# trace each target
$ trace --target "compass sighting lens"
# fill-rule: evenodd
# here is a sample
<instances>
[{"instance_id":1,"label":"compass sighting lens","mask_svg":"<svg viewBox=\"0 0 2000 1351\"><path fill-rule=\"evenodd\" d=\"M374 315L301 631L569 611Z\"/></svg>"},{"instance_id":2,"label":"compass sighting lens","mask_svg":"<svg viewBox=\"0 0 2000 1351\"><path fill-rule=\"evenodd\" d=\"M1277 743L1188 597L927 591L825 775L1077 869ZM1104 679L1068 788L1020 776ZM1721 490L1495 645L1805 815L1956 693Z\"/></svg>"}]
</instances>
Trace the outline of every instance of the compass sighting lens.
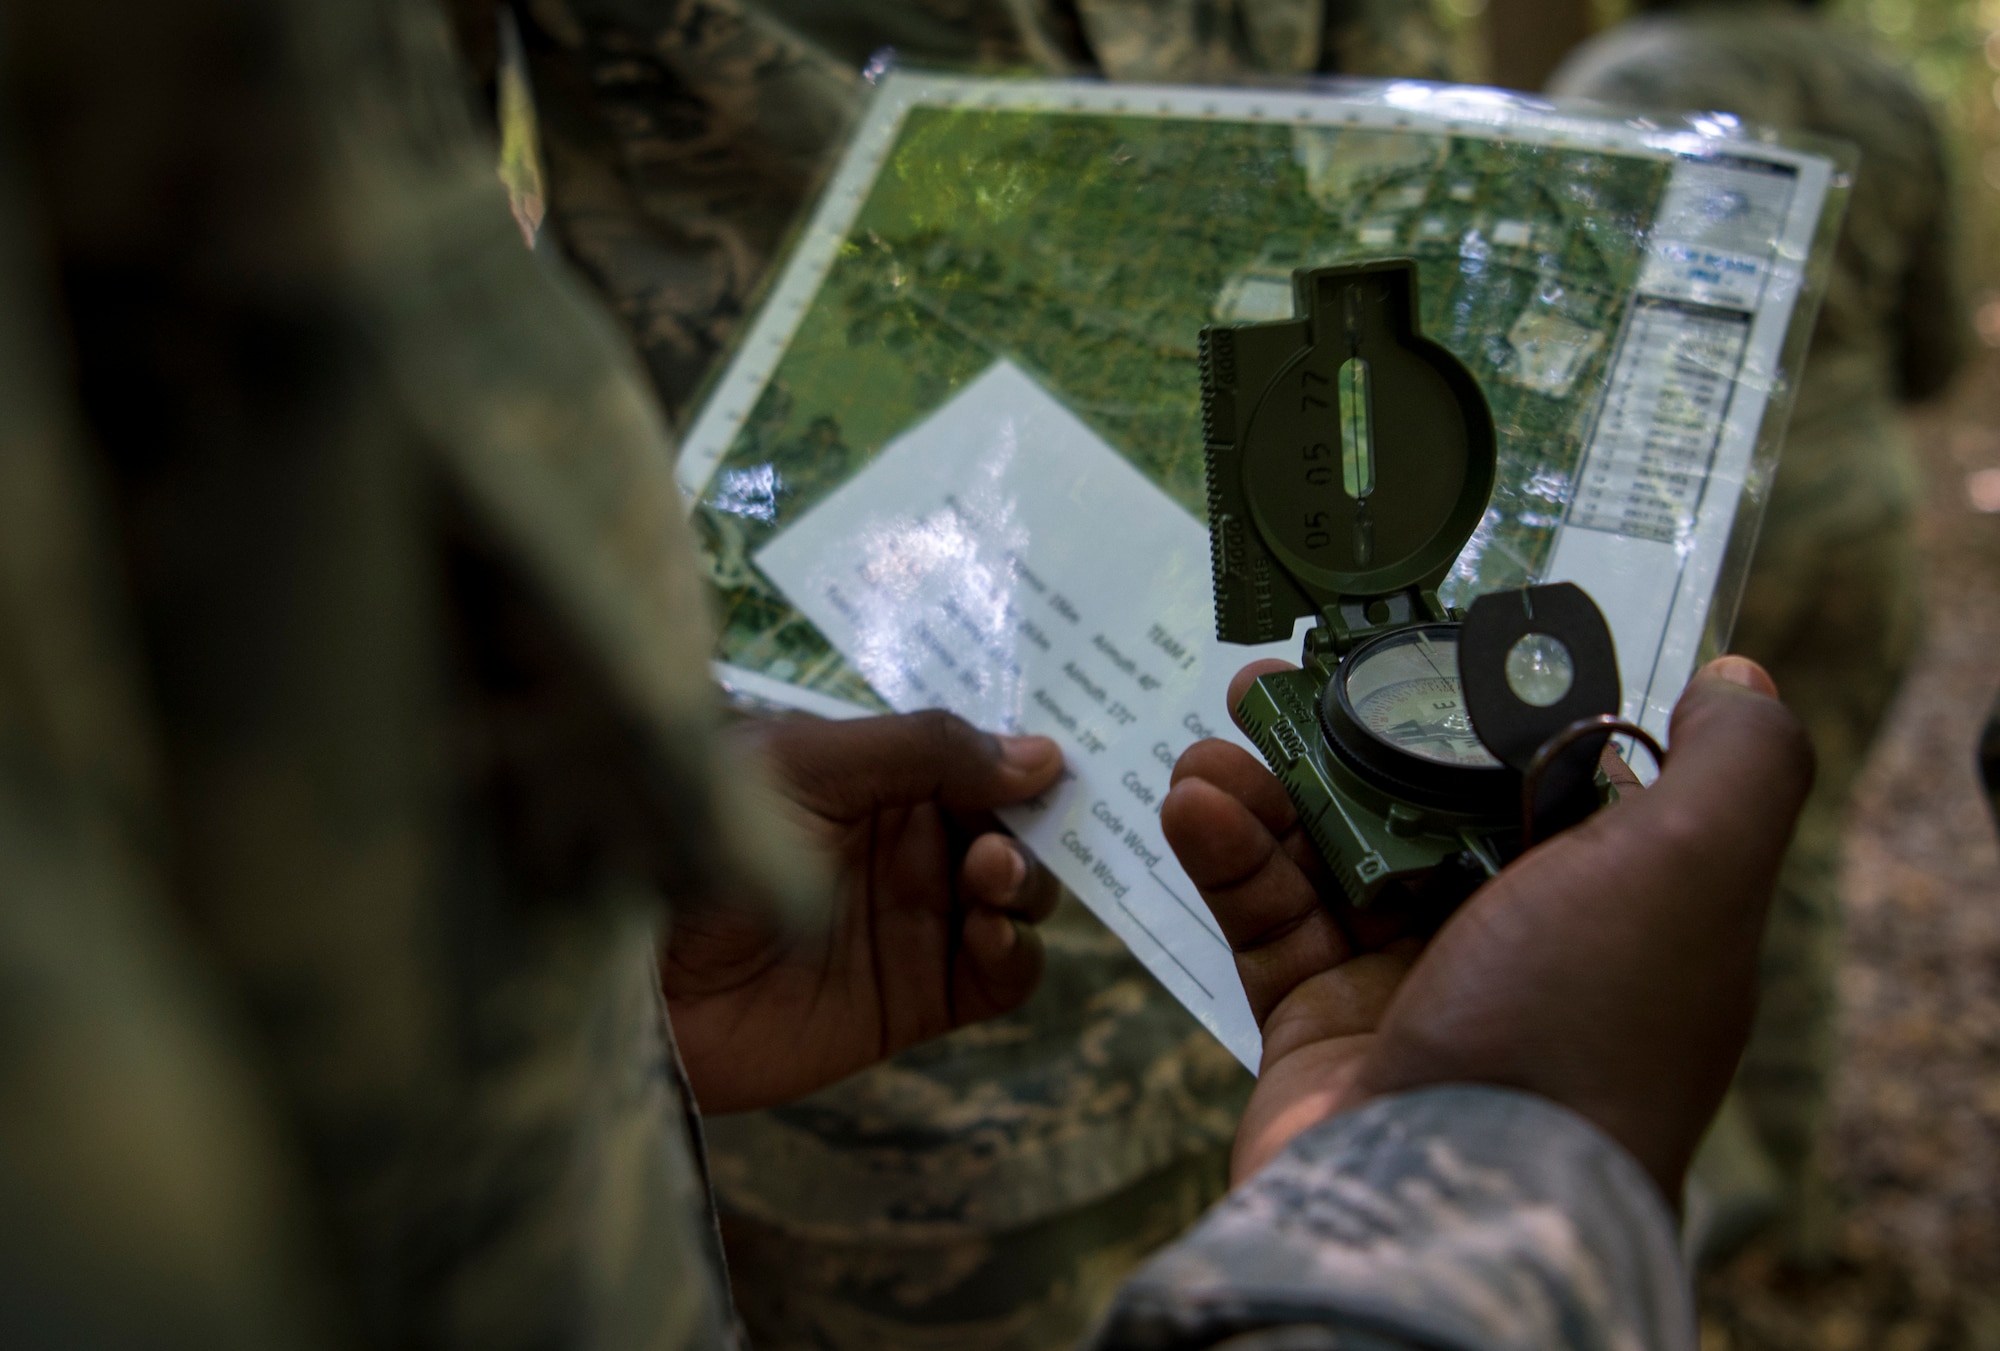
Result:
<instances>
[{"instance_id":1,"label":"compass sighting lens","mask_svg":"<svg viewBox=\"0 0 2000 1351\"><path fill-rule=\"evenodd\" d=\"M1347 702L1359 724L1379 740L1403 753L1438 764L1476 769L1499 765L1474 732L1463 701L1458 670L1458 647L1455 629L1434 626L1411 629L1357 652L1343 672Z\"/></svg>"},{"instance_id":2,"label":"compass sighting lens","mask_svg":"<svg viewBox=\"0 0 2000 1351\"><path fill-rule=\"evenodd\" d=\"M1570 652L1560 639L1548 634L1529 633L1517 640L1506 654L1504 669L1508 688L1523 702L1538 708L1548 707L1560 702L1574 685L1575 669Z\"/></svg>"}]
</instances>

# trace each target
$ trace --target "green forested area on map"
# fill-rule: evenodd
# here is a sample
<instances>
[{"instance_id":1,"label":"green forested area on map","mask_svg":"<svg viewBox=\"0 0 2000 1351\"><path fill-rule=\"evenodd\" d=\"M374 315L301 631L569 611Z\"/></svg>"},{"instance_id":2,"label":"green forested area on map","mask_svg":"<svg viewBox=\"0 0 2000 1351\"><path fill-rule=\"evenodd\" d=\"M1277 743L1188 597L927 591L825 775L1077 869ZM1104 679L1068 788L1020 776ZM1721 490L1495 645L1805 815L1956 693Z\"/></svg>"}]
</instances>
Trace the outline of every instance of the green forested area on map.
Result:
<instances>
[{"instance_id":1,"label":"green forested area on map","mask_svg":"<svg viewBox=\"0 0 2000 1351\"><path fill-rule=\"evenodd\" d=\"M1462 561L1460 585L1511 586L1535 574L1552 539L1669 166L1661 159L1414 130L1136 116L920 107L911 111L833 266L752 413L711 480L696 518L721 597L724 658L849 699L871 702L862 683L747 562L756 549L999 358L1012 359L1199 519L1204 502L1196 341L1204 323L1288 316L1293 267L1399 254L1419 259L1423 327L1471 367L1493 407L1503 463L1492 511Z\"/></svg>"}]
</instances>

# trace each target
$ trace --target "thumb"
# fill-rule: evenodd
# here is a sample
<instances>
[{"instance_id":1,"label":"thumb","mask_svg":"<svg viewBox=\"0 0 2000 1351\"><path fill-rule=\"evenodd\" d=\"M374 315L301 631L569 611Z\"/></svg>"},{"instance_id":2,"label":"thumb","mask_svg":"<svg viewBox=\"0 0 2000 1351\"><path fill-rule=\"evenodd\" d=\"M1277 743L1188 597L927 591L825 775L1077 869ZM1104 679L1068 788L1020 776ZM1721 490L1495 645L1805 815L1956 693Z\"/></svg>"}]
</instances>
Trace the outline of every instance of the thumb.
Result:
<instances>
[{"instance_id":1,"label":"thumb","mask_svg":"<svg viewBox=\"0 0 2000 1351\"><path fill-rule=\"evenodd\" d=\"M984 733L956 715L934 710L912 714L838 721L793 717L759 724L753 732L795 798L810 809L833 820L853 820L883 808L935 800L948 809L979 811L1026 801L1051 787L1062 775L1062 754L1055 741L1043 736L1000 736Z\"/></svg>"},{"instance_id":2,"label":"thumb","mask_svg":"<svg viewBox=\"0 0 2000 1351\"><path fill-rule=\"evenodd\" d=\"M1628 831L1673 836L1695 829L1711 866L1729 860L1736 870L1749 869L1769 887L1814 774L1814 756L1802 724L1778 699L1776 687L1764 669L1746 658L1729 656L1710 663L1695 675L1675 709L1670 729L1669 764L1650 791L1636 803L1632 821L1619 823Z\"/></svg>"},{"instance_id":3,"label":"thumb","mask_svg":"<svg viewBox=\"0 0 2000 1351\"><path fill-rule=\"evenodd\" d=\"M1443 927L1397 995L1360 1082L1364 1095L1461 1080L1509 1085L1546 1096L1592 1120L1635 1155L1671 1197L1733 1070L1753 1009L1757 950L1775 874L1812 776L1812 755L1801 724L1772 694L1769 679L1753 663L1727 658L1699 672L1675 709L1668 760L1653 786L1531 850L1485 887Z\"/></svg>"}]
</instances>

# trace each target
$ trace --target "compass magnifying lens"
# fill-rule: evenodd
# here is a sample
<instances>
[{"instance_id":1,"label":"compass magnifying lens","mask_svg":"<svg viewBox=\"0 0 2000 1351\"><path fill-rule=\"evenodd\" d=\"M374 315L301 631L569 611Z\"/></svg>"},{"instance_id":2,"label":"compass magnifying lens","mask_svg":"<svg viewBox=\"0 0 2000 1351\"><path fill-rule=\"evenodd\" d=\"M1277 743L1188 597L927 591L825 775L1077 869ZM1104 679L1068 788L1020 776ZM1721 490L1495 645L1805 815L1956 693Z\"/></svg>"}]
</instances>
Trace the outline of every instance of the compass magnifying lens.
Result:
<instances>
[{"instance_id":1,"label":"compass magnifying lens","mask_svg":"<svg viewBox=\"0 0 2000 1351\"><path fill-rule=\"evenodd\" d=\"M1529 633L1517 640L1507 652L1504 667L1506 683L1513 694L1525 703L1538 708L1545 708L1560 702L1575 684L1575 669L1572 657L1566 645L1551 634Z\"/></svg>"},{"instance_id":2,"label":"compass magnifying lens","mask_svg":"<svg viewBox=\"0 0 2000 1351\"><path fill-rule=\"evenodd\" d=\"M1496 767L1499 762L1478 739L1464 705L1458 667L1458 646L1455 631L1442 625L1405 630L1356 653L1344 671L1346 700L1360 726L1377 739L1403 753L1441 765L1474 768Z\"/></svg>"}]
</instances>

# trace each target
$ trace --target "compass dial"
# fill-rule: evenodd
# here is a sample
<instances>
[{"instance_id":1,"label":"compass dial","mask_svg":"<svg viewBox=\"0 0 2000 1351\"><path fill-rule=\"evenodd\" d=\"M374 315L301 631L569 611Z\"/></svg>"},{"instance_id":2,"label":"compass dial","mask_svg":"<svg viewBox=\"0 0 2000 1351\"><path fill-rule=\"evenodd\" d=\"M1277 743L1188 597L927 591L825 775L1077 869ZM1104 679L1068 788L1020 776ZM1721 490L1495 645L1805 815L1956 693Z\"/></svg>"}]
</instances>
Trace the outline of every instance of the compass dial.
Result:
<instances>
[{"instance_id":1,"label":"compass dial","mask_svg":"<svg viewBox=\"0 0 2000 1351\"><path fill-rule=\"evenodd\" d=\"M1469 768L1497 767L1500 763L1478 739L1465 708L1458 669L1456 628L1426 625L1395 634L1356 653L1342 672L1347 702L1357 722L1377 739L1401 752L1440 765Z\"/></svg>"}]
</instances>

